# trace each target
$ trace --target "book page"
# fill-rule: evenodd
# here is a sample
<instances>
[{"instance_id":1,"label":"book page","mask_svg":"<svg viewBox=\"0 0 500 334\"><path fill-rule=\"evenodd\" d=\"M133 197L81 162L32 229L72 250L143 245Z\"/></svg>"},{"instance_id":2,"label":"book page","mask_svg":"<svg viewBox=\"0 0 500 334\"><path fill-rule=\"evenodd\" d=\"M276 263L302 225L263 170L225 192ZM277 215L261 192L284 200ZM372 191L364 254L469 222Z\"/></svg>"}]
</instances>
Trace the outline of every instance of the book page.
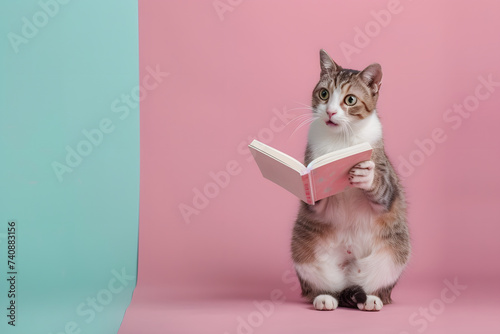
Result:
<instances>
[{"instance_id":1,"label":"book page","mask_svg":"<svg viewBox=\"0 0 500 334\"><path fill-rule=\"evenodd\" d=\"M251 146L249 146L251 152L263 176L267 179L273 182L287 190L299 198L306 202L311 201L312 193L307 194L304 185L305 180L308 180L308 175L302 175L301 172L293 168L272 156L269 155ZM301 163L304 172L305 168Z\"/></svg>"},{"instance_id":2,"label":"book page","mask_svg":"<svg viewBox=\"0 0 500 334\"><path fill-rule=\"evenodd\" d=\"M363 161L370 160L371 156L371 150L369 150L345 157L345 158L328 163L315 168L310 172L312 180L314 197L316 201L333 195L343 191L351 186L348 177L349 170L358 163Z\"/></svg>"},{"instance_id":3,"label":"book page","mask_svg":"<svg viewBox=\"0 0 500 334\"><path fill-rule=\"evenodd\" d=\"M261 142L257 140L253 140L249 146L253 154L253 150L259 151L271 157L276 160L277 160L302 174L306 174L306 167L300 162L294 158L284 153Z\"/></svg>"},{"instance_id":4,"label":"book page","mask_svg":"<svg viewBox=\"0 0 500 334\"><path fill-rule=\"evenodd\" d=\"M372 151L372 146L367 142L359 144L332 152L321 156L311 161L307 167L308 170L311 170L323 165L328 164L333 161L337 160L365 151Z\"/></svg>"}]
</instances>

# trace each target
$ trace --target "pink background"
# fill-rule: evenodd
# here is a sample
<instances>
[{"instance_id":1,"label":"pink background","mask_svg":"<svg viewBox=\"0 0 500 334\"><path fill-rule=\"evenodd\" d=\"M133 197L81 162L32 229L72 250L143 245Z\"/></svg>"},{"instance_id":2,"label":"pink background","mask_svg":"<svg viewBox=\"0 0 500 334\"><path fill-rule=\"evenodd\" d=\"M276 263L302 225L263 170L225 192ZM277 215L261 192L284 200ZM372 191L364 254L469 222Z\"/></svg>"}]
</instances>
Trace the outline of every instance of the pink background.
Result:
<instances>
[{"instance_id":1,"label":"pink background","mask_svg":"<svg viewBox=\"0 0 500 334\"><path fill-rule=\"evenodd\" d=\"M499 1L401 1L397 12L385 26L377 24L370 11L386 10L393 1L240 1L220 19L211 1L139 1L140 49L140 69L157 65L171 75L141 103L141 188L138 286L119 333L245 333L237 319L255 316L252 333L308 333L333 329L377 333L498 333L500 329L498 298L500 235L499 121L500 85L455 128L442 117L455 104L472 101L480 76L500 82ZM387 151L396 167L404 159L425 158L403 181L407 191L413 250L411 262L394 293L395 302L374 315L341 308L333 312L315 312L300 299L291 267L289 243L298 200L281 188L262 178L256 164L238 151L255 137L301 160L306 141L307 125L293 133L300 122L294 121L284 128L274 112L293 109L294 116L307 112L301 104L309 104L311 92L319 77L319 48L324 48L343 67L361 69L373 62L381 63L384 75L378 110L383 124ZM179 210L181 203L192 206L194 191L213 181L209 173L223 171L231 160L236 174L187 224ZM254 301L268 300L274 288L284 293L286 302L274 305L273 313L259 322ZM374 28L368 44L347 58L341 49L342 42L355 46L356 29ZM426 156L418 152L416 141L429 139L434 129L440 127L447 139ZM467 286L454 301L439 308L445 278ZM431 307L431 317L416 324L412 313Z\"/></svg>"}]
</instances>

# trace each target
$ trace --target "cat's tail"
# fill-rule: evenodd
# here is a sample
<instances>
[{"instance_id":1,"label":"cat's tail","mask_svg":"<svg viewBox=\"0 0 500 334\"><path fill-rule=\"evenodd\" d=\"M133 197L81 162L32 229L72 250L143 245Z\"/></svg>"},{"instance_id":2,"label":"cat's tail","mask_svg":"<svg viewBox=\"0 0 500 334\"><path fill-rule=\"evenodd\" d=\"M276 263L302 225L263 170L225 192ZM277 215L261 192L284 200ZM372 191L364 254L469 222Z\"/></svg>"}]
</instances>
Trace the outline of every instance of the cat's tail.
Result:
<instances>
[{"instance_id":1,"label":"cat's tail","mask_svg":"<svg viewBox=\"0 0 500 334\"><path fill-rule=\"evenodd\" d=\"M343 307L356 308L358 303L365 303L367 299L367 295L361 286L357 285L352 286L348 287L340 292L339 297L339 306Z\"/></svg>"}]
</instances>

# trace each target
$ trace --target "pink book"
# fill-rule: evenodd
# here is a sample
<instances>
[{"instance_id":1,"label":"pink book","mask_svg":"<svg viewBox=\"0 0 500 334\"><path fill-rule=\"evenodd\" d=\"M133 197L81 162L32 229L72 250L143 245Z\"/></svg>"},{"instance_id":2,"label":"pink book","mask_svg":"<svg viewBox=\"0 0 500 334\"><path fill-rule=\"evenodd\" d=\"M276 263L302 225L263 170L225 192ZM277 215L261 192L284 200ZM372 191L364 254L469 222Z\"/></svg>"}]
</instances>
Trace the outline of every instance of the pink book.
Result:
<instances>
[{"instance_id":1,"label":"pink book","mask_svg":"<svg viewBox=\"0 0 500 334\"><path fill-rule=\"evenodd\" d=\"M321 199L337 194L351 187L348 178L348 172L357 163L371 159L372 148L370 144L366 142L326 154L311 161L307 167L297 160L292 157L254 139L249 147L252 154L263 176L287 190L308 204L312 204Z\"/></svg>"}]
</instances>

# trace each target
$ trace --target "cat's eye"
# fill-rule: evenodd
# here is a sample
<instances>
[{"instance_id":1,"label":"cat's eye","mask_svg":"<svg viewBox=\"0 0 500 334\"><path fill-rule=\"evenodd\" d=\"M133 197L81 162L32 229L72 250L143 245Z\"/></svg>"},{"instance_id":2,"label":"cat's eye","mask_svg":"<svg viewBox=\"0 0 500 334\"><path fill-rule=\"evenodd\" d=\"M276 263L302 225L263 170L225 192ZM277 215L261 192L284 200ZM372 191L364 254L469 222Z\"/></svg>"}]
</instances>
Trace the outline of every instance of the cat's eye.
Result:
<instances>
[{"instance_id":1,"label":"cat's eye","mask_svg":"<svg viewBox=\"0 0 500 334\"><path fill-rule=\"evenodd\" d=\"M356 104L357 100L357 98L353 95L347 95L344 100L345 104L349 106L352 106Z\"/></svg>"},{"instance_id":2,"label":"cat's eye","mask_svg":"<svg viewBox=\"0 0 500 334\"><path fill-rule=\"evenodd\" d=\"M323 88L323 89L320 90L319 94L319 98L324 101L328 100L329 96L329 92L328 90Z\"/></svg>"}]
</instances>

